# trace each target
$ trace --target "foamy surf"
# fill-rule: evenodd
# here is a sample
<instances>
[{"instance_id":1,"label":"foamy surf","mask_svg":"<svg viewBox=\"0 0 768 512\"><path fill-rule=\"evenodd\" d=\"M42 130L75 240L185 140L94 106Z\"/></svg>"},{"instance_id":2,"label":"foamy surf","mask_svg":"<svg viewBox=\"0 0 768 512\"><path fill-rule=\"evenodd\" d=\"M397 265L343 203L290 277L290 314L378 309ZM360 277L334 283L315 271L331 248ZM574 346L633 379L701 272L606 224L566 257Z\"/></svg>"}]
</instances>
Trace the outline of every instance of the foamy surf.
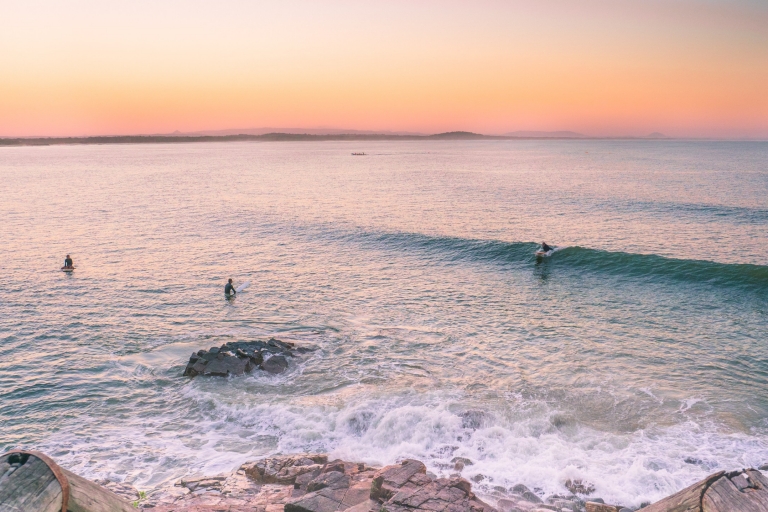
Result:
<instances>
[{"instance_id":1,"label":"foamy surf","mask_svg":"<svg viewBox=\"0 0 768 512\"><path fill-rule=\"evenodd\" d=\"M460 470L462 476L473 481L478 494L489 495L495 485L509 488L521 482L542 496L565 492L564 481L577 478L595 484L595 495L611 502L634 506L660 499L720 469L755 466L768 460L768 447L760 437L722 433L716 424L684 418L676 425L651 427L633 432L608 432L577 423L548 403L519 401L501 408L479 409L470 396L436 391L423 395L386 396L366 386L354 386L330 395L284 398L261 402L237 387L224 399L220 392L230 381L187 386L183 394L195 426L182 425L174 432L175 414L139 421L129 420L126 425L105 429L95 424L88 426L93 433L83 440L73 432L56 434L43 447L55 451L68 447L58 458L89 476L126 479L143 489L189 473L212 474L231 470L239 464L266 455L325 451L336 457L382 466L408 457L423 460L434 473L446 476L455 472L454 461L457 456L472 461ZM290 377L261 375L243 378L274 386L289 383Z\"/></svg>"}]
</instances>

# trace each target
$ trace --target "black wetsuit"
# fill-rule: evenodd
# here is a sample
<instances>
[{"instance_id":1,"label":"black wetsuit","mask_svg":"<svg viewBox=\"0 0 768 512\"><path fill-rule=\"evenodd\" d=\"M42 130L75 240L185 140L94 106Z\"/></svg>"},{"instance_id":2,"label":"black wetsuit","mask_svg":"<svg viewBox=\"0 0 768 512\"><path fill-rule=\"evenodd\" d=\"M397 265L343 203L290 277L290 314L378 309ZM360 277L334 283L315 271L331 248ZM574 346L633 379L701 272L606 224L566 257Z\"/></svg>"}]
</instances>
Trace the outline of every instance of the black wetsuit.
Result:
<instances>
[{"instance_id":1,"label":"black wetsuit","mask_svg":"<svg viewBox=\"0 0 768 512\"><path fill-rule=\"evenodd\" d=\"M73 262L71 258L66 258L64 262L64 267L67 268L71 267L73 266Z\"/></svg>"},{"instance_id":2,"label":"black wetsuit","mask_svg":"<svg viewBox=\"0 0 768 512\"><path fill-rule=\"evenodd\" d=\"M542 243L541 251L547 252L551 250L553 250L553 248L549 246L545 243Z\"/></svg>"},{"instance_id":3,"label":"black wetsuit","mask_svg":"<svg viewBox=\"0 0 768 512\"><path fill-rule=\"evenodd\" d=\"M236 291L234 287L231 283L227 283L225 286L225 290L224 290L226 295L235 294L236 294Z\"/></svg>"}]
</instances>

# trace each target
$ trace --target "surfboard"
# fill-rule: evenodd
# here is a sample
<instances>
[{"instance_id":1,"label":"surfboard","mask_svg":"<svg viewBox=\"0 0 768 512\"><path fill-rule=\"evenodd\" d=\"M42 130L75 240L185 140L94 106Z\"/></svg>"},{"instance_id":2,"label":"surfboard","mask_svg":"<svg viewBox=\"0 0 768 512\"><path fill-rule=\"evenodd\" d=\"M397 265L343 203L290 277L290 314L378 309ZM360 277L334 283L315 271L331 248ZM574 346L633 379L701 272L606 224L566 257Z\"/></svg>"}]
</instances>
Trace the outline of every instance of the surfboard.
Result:
<instances>
[{"instance_id":1,"label":"surfboard","mask_svg":"<svg viewBox=\"0 0 768 512\"><path fill-rule=\"evenodd\" d=\"M538 258L547 257L553 256L551 255L567 247L564 246L557 246L559 247L554 247L548 251L537 250L534 255Z\"/></svg>"},{"instance_id":2,"label":"surfboard","mask_svg":"<svg viewBox=\"0 0 768 512\"><path fill-rule=\"evenodd\" d=\"M239 293L249 287L250 283L250 281L246 281L240 285L234 290L238 293Z\"/></svg>"},{"instance_id":3,"label":"surfboard","mask_svg":"<svg viewBox=\"0 0 768 512\"><path fill-rule=\"evenodd\" d=\"M74 268L76 267L65 268L67 267L62 267L61 270L65 272L71 272L76 269Z\"/></svg>"}]
</instances>

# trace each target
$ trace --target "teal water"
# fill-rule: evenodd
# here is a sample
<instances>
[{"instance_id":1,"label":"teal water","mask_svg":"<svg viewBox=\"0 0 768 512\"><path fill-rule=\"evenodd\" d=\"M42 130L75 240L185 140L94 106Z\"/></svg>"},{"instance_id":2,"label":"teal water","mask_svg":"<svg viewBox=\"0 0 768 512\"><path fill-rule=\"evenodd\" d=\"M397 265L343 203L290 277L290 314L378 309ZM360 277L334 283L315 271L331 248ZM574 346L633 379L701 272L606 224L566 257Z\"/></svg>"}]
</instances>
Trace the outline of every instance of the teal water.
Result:
<instances>
[{"instance_id":1,"label":"teal water","mask_svg":"<svg viewBox=\"0 0 768 512\"><path fill-rule=\"evenodd\" d=\"M191 472L214 473L266 454L322 451L379 465L416 456L437 473L451 474L453 456L472 459L461 474L479 481L479 490L522 483L545 494L562 491L566 478L588 479L606 501L635 505L670 494L716 470L768 463L768 143L649 141L434 141L65 146L0 149L0 351L0 450L19 446L43 450L81 475L129 481L144 490ZM190 352L232 340L273 336L321 347L282 375L192 381L180 375ZM222 298L227 277L253 284L232 302ZM540 240L566 247L542 262L532 256ZM78 269L70 276L57 270L70 252Z\"/></svg>"}]
</instances>

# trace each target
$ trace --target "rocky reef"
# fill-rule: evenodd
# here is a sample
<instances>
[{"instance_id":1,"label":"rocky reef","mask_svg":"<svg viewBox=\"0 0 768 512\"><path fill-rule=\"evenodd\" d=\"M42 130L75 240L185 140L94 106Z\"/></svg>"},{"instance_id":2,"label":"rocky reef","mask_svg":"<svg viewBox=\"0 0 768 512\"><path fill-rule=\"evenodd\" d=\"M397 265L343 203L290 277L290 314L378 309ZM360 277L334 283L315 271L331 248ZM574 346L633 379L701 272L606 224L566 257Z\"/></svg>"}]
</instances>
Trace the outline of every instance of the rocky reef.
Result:
<instances>
[{"instance_id":1,"label":"rocky reef","mask_svg":"<svg viewBox=\"0 0 768 512\"><path fill-rule=\"evenodd\" d=\"M544 500L521 484L509 489L498 487L484 501L473 493L471 483L457 475L441 478L428 472L425 465L418 460L406 459L399 463L381 468L340 460L331 460L325 454L306 454L294 456L272 457L245 464L230 474L182 479L171 486L159 489L136 503L141 508L157 512L191 511L198 512L228 511L233 512L441 512L620 512L622 507L603 504L600 500L589 502L575 494L550 496ZM128 486L121 484L107 484L110 490L136 502L138 494Z\"/></svg>"},{"instance_id":2,"label":"rocky reef","mask_svg":"<svg viewBox=\"0 0 768 512\"><path fill-rule=\"evenodd\" d=\"M326 455L311 454L289 457L276 457L245 464L230 475L181 480L175 485L152 494L147 500L140 502L141 507L158 512L170 512L180 510L209 511L220 510L243 512L332 512L337 511L360 512L404 512L408 511L491 512L496 510L472 493L470 482L459 477L439 478L427 473L425 465L417 460L405 460L398 464L380 468L339 460L329 461Z\"/></svg>"},{"instance_id":3,"label":"rocky reef","mask_svg":"<svg viewBox=\"0 0 768 512\"><path fill-rule=\"evenodd\" d=\"M174 484L147 493L139 492L130 485L103 480L92 483L57 466L53 460L38 452L30 452L24 457L9 451L4 464L0 458L0 511L3 503L29 503L42 500L55 506L44 510L61 510L68 503L81 512L140 509L156 512L461 512L633 512L633 509L603 503L598 497L584 502L585 495L595 490L590 484L578 481L567 481L565 486L572 493L544 498L519 484L511 488L495 487L482 498L475 495L470 482L455 474L442 478L430 473L421 461L409 459L381 468L340 460L330 460L325 454L308 454L266 458L242 465L234 472L216 476L185 477ZM642 509L654 512L768 512L768 478L761 474L761 470L747 469L729 472L719 471L683 490ZM57 471L44 480L36 469L26 470L25 461L37 457L48 462L38 468L54 467ZM59 489L60 503L53 503L46 481L67 482L72 493L68 502L62 485Z\"/></svg>"},{"instance_id":4,"label":"rocky reef","mask_svg":"<svg viewBox=\"0 0 768 512\"><path fill-rule=\"evenodd\" d=\"M266 341L243 341L229 342L219 347L212 347L208 350L200 350L191 355L184 372L184 376L219 376L242 375L255 369L259 369L272 374L280 374L288 369L291 358L315 350L313 346L297 346L291 342L286 342L273 338Z\"/></svg>"}]
</instances>

